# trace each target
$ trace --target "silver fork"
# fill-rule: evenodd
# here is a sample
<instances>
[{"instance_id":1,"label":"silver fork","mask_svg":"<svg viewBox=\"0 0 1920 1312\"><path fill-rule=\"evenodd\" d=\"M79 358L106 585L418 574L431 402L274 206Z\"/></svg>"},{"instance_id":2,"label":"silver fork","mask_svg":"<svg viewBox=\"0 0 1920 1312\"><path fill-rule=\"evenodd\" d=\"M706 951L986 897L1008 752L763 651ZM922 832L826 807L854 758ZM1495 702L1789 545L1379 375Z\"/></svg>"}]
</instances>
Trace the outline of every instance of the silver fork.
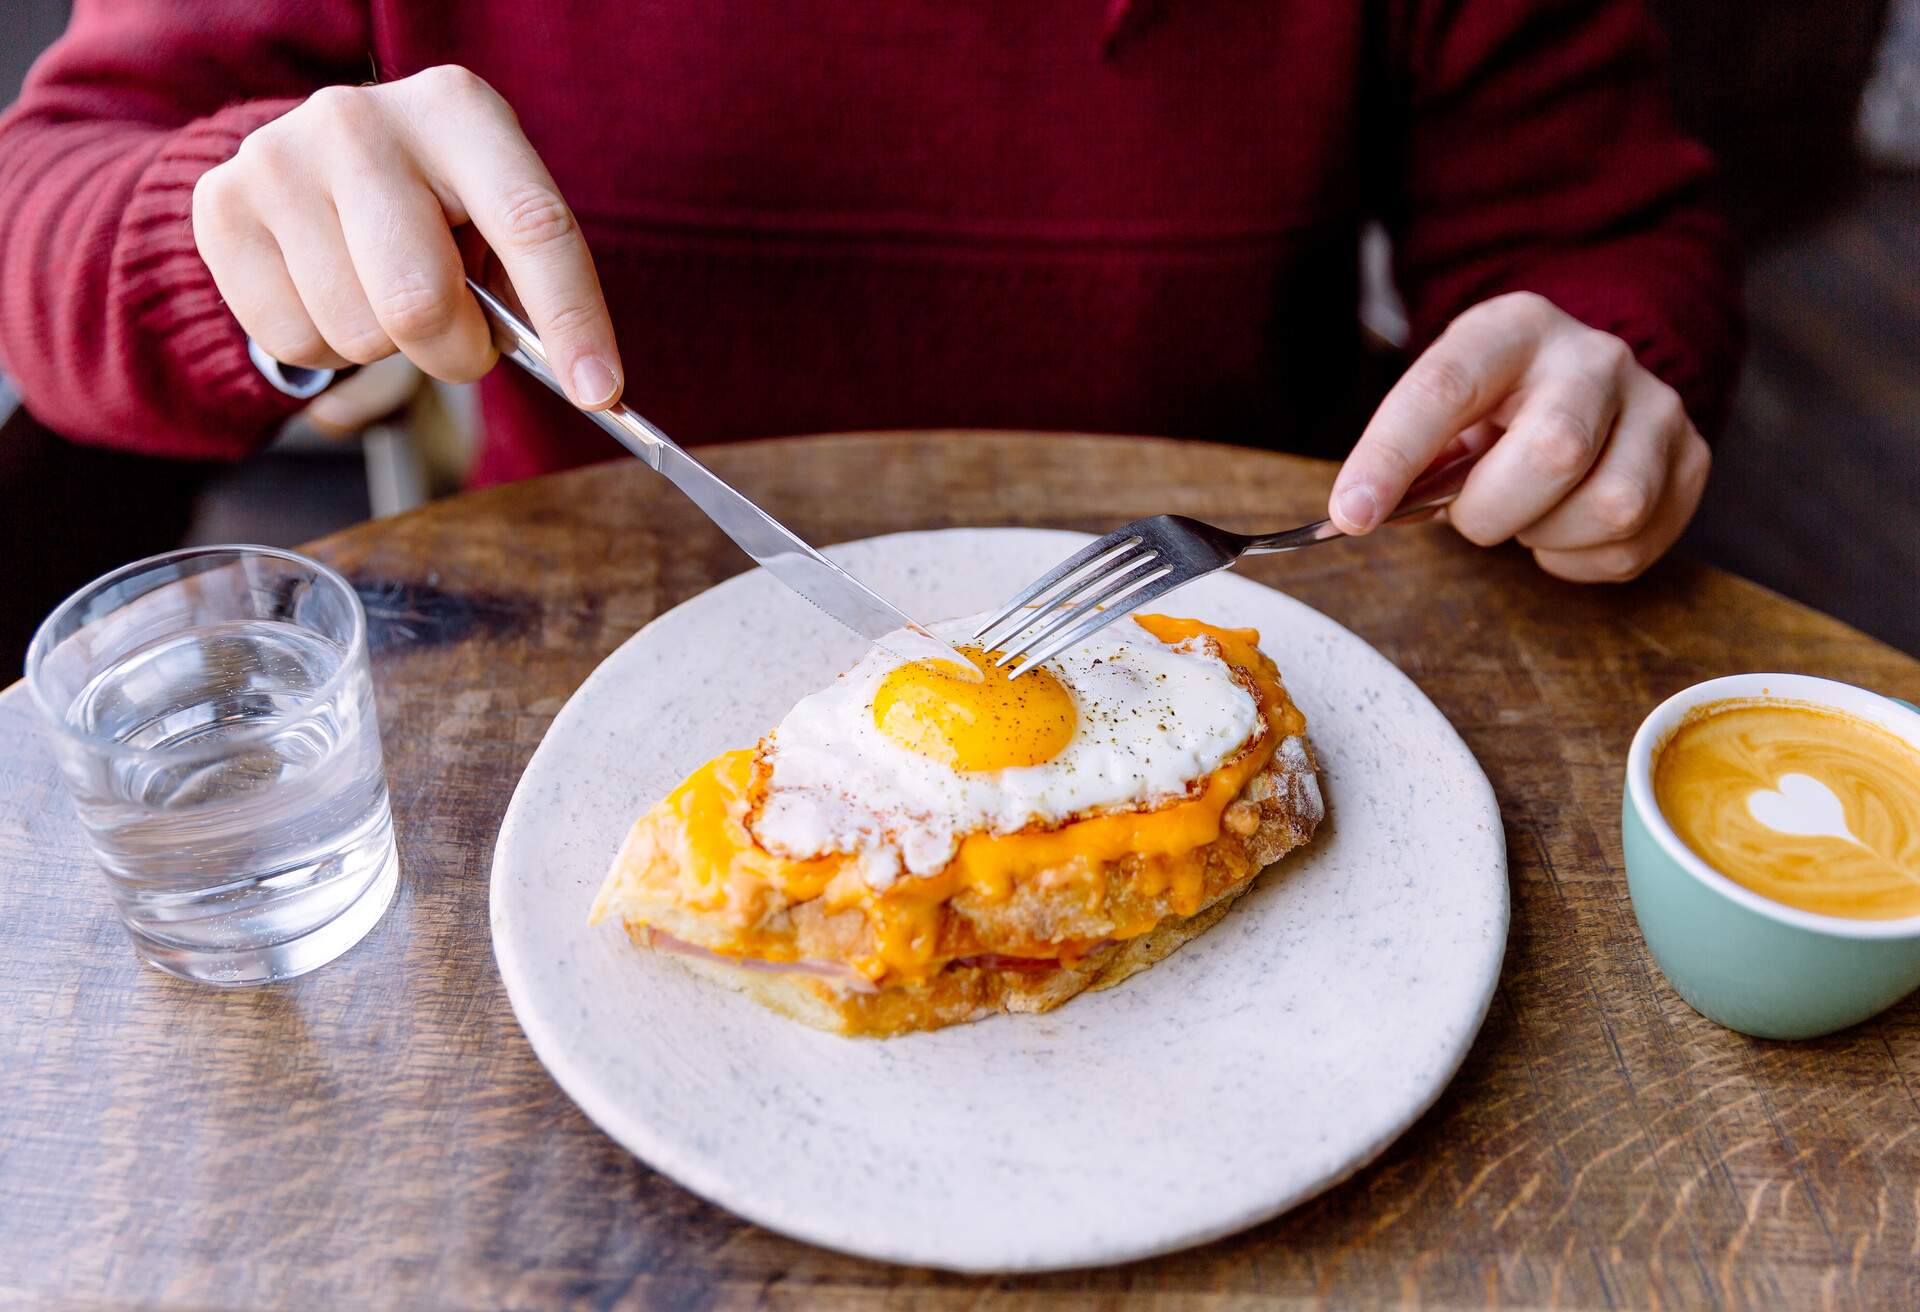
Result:
<instances>
[{"instance_id":1,"label":"silver fork","mask_svg":"<svg viewBox=\"0 0 1920 1312\"><path fill-rule=\"evenodd\" d=\"M1292 551L1345 535L1327 519L1275 534L1244 536L1180 515L1160 515L1131 522L1087 545L1017 594L972 634L973 643L998 654L993 664L1002 669L1019 661L1014 678L1081 642L1114 621L1189 582L1234 565L1242 556ZM1411 518L1440 508L1454 500L1478 454L1468 452L1422 474L1383 523Z\"/></svg>"}]
</instances>

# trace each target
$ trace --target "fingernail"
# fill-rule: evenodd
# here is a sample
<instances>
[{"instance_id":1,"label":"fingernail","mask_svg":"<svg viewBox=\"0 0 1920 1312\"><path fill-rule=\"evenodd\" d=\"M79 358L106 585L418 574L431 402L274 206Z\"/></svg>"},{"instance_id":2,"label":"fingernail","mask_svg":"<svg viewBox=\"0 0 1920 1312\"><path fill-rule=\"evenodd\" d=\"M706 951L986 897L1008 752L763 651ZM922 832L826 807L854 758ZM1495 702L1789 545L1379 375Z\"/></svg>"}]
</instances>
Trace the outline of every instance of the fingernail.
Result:
<instances>
[{"instance_id":1,"label":"fingernail","mask_svg":"<svg viewBox=\"0 0 1920 1312\"><path fill-rule=\"evenodd\" d=\"M1341 492L1336 500L1336 508L1340 516L1357 531L1365 532L1374 527L1379 513L1378 500L1371 488L1364 485L1354 485Z\"/></svg>"},{"instance_id":2,"label":"fingernail","mask_svg":"<svg viewBox=\"0 0 1920 1312\"><path fill-rule=\"evenodd\" d=\"M571 371L571 382L576 404L587 407L595 407L606 404L613 398L617 387L616 377L606 363L597 357L587 356L576 362Z\"/></svg>"}]
</instances>

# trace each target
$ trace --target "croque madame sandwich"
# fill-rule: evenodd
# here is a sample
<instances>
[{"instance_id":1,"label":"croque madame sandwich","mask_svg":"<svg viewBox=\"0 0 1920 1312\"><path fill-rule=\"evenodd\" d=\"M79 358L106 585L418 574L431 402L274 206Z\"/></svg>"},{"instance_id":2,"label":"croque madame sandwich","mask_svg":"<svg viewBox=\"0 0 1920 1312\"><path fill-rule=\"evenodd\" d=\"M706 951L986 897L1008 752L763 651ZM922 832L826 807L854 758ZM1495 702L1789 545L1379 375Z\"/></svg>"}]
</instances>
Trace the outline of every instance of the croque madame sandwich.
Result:
<instances>
[{"instance_id":1,"label":"croque madame sandwich","mask_svg":"<svg viewBox=\"0 0 1920 1312\"><path fill-rule=\"evenodd\" d=\"M636 822L615 859L589 919L617 919L637 945L665 951L792 1019L844 1034L887 1035L966 1022L999 1012L1040 1012L1144 970L1217 921L1264 867L1310 839L1323 811L1305 723L1254 632L1144 614L1128 618L1016 680L963 647L986 677L972 682L948 662L907 662L876 648L832 685L803 699L755 748L727 752L702 767ZM964 619L935 627L951 641L974 627Z\"/></svg>"}]
</instances>

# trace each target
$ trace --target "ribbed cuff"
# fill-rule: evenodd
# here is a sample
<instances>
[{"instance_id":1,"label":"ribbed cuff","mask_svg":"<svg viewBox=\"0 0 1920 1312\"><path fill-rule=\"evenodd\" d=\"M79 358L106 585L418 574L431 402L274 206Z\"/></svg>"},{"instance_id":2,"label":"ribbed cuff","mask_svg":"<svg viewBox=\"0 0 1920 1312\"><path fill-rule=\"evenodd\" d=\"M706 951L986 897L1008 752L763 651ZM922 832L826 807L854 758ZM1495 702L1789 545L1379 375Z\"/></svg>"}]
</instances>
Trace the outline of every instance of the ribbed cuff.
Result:
<instances>
[{"instance_id":1,"label":"ribbed cuff","mask_svg":"<svg viewBox=\"0 0 1920 1312\"><path fill-rule=\"evenodd\" d=\"M127 208L121 231L141 239L121 243L116 250L113 277L135 333L166 344L166 356L177 376L164 381L191 399L194 411L218 413L218 425L202 425L190 445L162 440L145 448L154 454L201 458L246 456L259 446L261 432L302 404L269 385L249 359L246 336L223 301L195 245L191 217L193 188L203 173L230 158L246 135L301 103L291 98L242 102L176 131L144 172Z\"/></svg>"}]
</instances>

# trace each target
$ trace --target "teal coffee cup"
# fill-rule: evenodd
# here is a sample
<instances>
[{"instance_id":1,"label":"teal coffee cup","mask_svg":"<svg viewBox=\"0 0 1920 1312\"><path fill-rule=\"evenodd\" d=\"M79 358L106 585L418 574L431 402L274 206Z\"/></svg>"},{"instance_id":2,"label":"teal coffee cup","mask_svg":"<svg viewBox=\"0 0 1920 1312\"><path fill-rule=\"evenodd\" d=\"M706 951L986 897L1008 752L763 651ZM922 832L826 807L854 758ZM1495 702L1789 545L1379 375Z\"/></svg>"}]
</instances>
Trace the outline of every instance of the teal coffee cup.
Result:
<instances>
[{"instance_id":1,"label":"teal coffee cup","mask_svg":"<svg viewBox=\"0 0 1920 1312\"><path fill-rule=\"evenodd\" d=\"M1808 912L1762 897L1716 871L1687 847L1663 818L1655 801L1651 770L1658 751L1693 708L1717 701L1773 698L1839 710L1882 728L1920 750L1920 713L1909 704L1832 680L1792 674L1742 674L1711 680L1677 693L1655 709L1639 727L1629 750L1623 794L1623 842L1632 906L1652 955L1674 990L1695 1010L1727 1028L1765 1039L1802 1039L1833 1032L1873 1016L1920 986L1920 917L1890 920L1844 918Z\"/></svg>"}]
</instances>

